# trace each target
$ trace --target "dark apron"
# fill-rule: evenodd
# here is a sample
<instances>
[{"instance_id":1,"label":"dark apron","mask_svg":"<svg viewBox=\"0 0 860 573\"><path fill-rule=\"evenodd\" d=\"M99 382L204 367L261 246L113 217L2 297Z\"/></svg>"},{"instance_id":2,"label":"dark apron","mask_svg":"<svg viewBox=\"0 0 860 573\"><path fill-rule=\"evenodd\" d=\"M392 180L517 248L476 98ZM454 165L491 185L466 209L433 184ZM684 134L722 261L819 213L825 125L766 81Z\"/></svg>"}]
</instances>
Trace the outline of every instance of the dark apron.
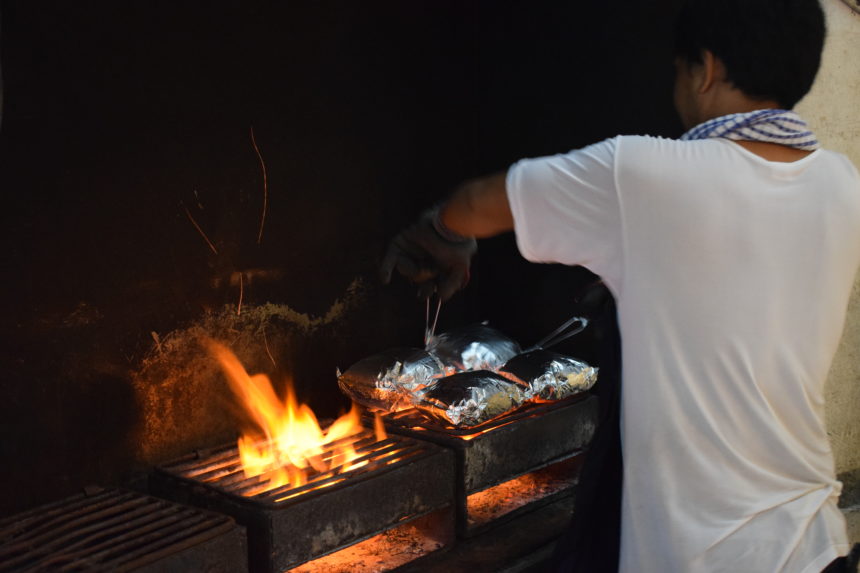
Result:
<instances>
[{"instance_id":1,"label":"dark apron","mask_svg":"<svg viewBox=\"0 0 860 573\"><path fill-rule=\"evenodd\" d=\"M821 573L855 573L858 569L858 562L860 562L860 544L855 544L850 552L847 556L838 558L829 564Z\"/></svg>"},{"instance_id":2,"label":"dark apron","mask_svg":"<svg viewBox=\"0 0 860 573\"><path fill-rule=\"evenodd\" d=\"M590 327L598 331L601 358L598 380L592 392L598 396L600 404L599 426L587 452L575 493L575 509L571 524L559 539L549 570L559 572L591 573L616 572L619 564L621 500L623 469L620 434L621 362L621 344L614 302L606 291L600 313L593 317Z\"/></svg>"}]
</instances>

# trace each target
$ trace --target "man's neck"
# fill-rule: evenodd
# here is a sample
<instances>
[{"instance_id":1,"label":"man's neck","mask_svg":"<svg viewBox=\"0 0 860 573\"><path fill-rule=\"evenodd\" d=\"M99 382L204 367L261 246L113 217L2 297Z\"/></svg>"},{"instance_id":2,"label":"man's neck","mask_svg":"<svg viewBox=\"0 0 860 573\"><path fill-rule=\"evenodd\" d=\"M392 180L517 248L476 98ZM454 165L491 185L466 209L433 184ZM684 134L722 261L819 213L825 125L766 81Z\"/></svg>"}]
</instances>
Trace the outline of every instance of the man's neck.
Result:
<instances>
[{"instance_id":1,"label":"man's neck","mask_svg":"<svg viewBox=\"0 0 860 573\"><path fill-rule=\"evenodd\" d=\"M719 96L710 100L707 108L703 110L703 117L702 122L727 115L738 113L746 113L766 109L778 109L782 107L778 102L771 100L760 100L751 98L742 92L725 83L719 86ZM733 141L738 145L768 161L781 162L792 162L804 158L812 152L774 143L754 141Z\"/></svg>"},{"instance_id":2,"label":"man's neck","mask_svg":"<svg viewBox=\"0 0 860 573\"><path fill-rule=\"evenodd\" d=\"M776 162L793 162L804 158L813 152L774 143L754 141L734 141L731 142L740 146L754 154L759 156L766 160Z\"/></svg>"},{"instance_id":3,"label":"man's neck","mask_svg":"<svg viewBox=\"0 0 860 573\"><path fill-rule=\"evenodd\" d=\"M755 98L748 95L733 85L730 81L723 79L718 79L712 85L708 92L701 97L698 103L699 124L715 118L738 113L745 113L767 109L779 109L783 108L777 100Z\"/></svg>"}]
</instances>

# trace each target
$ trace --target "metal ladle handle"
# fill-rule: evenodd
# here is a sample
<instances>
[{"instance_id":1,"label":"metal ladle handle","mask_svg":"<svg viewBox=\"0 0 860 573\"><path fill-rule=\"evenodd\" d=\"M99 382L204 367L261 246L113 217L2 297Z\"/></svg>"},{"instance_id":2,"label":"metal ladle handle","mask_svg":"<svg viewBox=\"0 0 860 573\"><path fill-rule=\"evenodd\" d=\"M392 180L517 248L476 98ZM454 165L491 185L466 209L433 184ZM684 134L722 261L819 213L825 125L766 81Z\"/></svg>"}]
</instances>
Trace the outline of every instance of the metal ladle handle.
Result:
<instances>
[{"instance_id":1,"label":"metal ladle handle","mask_svg":"<svg viewBox=\"0 0 860 573\"><path fill-rule=\"evenodd\" d=\"M577 316L569 319L526 351L527 352L538 349L545 349L554 346L583 331L587 326L589 322L587 318ZM580 323L575 328L569 331L564 332L576 322Z\"/></svg>"}]
</instances>

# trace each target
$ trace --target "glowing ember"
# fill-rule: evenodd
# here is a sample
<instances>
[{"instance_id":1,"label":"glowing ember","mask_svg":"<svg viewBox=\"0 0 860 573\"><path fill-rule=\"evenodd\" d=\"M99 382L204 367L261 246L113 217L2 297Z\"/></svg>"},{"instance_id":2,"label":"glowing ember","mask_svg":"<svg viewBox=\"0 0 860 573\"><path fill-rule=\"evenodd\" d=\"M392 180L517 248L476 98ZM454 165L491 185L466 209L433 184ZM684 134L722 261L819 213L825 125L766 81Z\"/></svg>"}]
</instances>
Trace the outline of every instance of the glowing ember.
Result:
<instances>
[{"instance_id":1,"label":"glowing ember","mask_svg":"<svg viewBox=\"0 0 860 573\"><path fill-rule=\"evenodd\" d=\"M515 420L511 420L495 425L487 429L471 434L466 435L462 435L456 436L462 440L467 441L474 439L477 437L495 430L501 427L511 424Z\"/></svg>"},{"instance_id":2,"label":"glowing ember","mask_svg":"<svg viewBox=\"0 0 860 573\"><path fill-rule=\"evenodd\" d=\"M482 525L529 504L553 495L571 492L578 479L582 456L575 456L478 492L467 495L467 518L470 527Z\"/></svg>"},{"instance_id":3,"label":"glowing ember","mask_svg":"<svg viewBox=\"0 0 860 573\"><path fill-rule=\"evenodd\" d=\"M245 494L253 495L283 486L299 487L307 483L309 473L337 473L351 470L366 465L367 461L352 463L358 456L353 445L363 430L358 407L354 404L350 411L336 420L325 430L321 428L314 413L307 405L298 403L292 384L288 384L286 397L283 401L278 397L268 377L262 374L249 375L234 354L221 344L210 342L210 349L222 365L231 387L257 426L257 431L243 434L238 443L239 457L246 477L257 477L265 483ZM381 423L375 423L376 439L380 441L387 438Z\"/></svg>"}]
</instances>

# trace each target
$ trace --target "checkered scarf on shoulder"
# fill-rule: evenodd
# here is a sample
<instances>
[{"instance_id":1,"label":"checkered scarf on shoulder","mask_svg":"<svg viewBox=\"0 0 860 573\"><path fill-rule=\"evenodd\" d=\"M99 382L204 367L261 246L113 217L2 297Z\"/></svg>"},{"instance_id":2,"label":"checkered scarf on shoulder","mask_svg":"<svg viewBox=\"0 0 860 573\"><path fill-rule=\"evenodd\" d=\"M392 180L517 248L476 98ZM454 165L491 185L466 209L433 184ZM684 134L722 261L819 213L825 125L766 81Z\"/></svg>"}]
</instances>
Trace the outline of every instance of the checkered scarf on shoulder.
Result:
<instances>
[{"instance_id":1,"label":"checkered scarf on shoulder","mask_svg":"<svg viewBox=\"0 0 860 573\"><path fill-rule=\"evenodd\" d=\"M736 113L712 119L696 126L681 136L680 140L694 140L712 138L724 138L732 140L740 140L776 143L807 151L814 151L820 147L816 137L807 124L797 113L788 110L766 109L745 113Z\"/></svg>"}]
</instances>

